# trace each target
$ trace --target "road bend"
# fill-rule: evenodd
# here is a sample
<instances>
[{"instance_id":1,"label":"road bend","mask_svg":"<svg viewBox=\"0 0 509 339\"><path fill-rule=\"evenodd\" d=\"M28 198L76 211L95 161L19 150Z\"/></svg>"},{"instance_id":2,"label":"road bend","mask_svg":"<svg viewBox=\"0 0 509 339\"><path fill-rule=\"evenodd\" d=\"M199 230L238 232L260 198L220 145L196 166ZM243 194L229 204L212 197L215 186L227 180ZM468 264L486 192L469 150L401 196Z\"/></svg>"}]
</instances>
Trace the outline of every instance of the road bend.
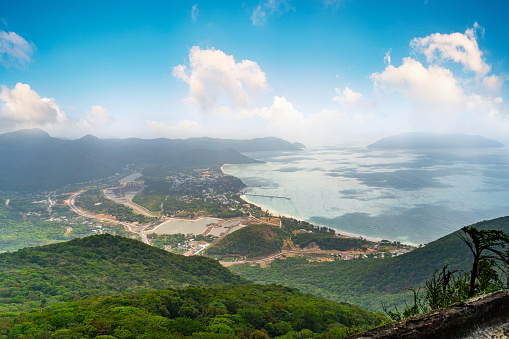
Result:
<instances>
[{"instance_id":1,"label":"road bend","mask_svg":"<svg viewBox=\"0 0 509 339\"><path fill-rule=\"evenodd\" d=\"M294 250L292 251L288 251L284 252L268 257L260 259L254 260L248 261L250 260L239 261L233 262L223 261L219 261L220 265L226 266L238 264L242 264L251 263L255 264L264 262L271 261L279 257L284 255L297 253L320 254L336 254L340 253L337 251L333 251L311 250Z\"/></svg>"},{"instance_id":2,"label":"road bend","mask_svg":"<svg viewBox=\"0 0 509 339\"><path fill-rule=\"evenodd\" d=\"M85 192L85 190L82 190L72 195L69 199L68 202L69 207L75 212L81 216L98 220L105 221L122 225L127 227L131 232L139 235L144 243L150 245L150 243L144 232L144 230L149 226L141 226L135 225L125 222L117 221L117 220L99 216L89 213L83 211L76 207L74 203L76 197Z\"/></svg>"}]
</instances>

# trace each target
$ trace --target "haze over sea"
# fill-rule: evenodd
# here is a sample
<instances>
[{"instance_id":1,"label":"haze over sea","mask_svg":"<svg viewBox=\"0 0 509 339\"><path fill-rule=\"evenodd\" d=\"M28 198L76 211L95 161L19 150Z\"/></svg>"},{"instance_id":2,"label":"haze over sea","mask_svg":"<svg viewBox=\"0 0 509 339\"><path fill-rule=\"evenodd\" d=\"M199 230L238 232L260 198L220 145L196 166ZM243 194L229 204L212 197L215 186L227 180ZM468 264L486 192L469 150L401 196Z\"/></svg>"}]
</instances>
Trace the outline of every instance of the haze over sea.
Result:
<instances>
[{"instance_id":1,"label":"haze over sea","mask_svg":"<svg viewBox=\"0 0 509 339\"><path fill-rule=\"evenodd\" d=\"M335 229L340 233L362 236L371 239L385 239L418 245L431 242L464 226L483 220L509 215L509 148L470 149L396 150L374 150L359 146L344 147L326 147L293 151L252 152L243 154L266 163L242 165L224 165L224 172L239 178L250 187L247 191L249 201L272 212L293 217ZM292 200L254 196L248 194L288 197Z\"/></svg>"}]
</instances>

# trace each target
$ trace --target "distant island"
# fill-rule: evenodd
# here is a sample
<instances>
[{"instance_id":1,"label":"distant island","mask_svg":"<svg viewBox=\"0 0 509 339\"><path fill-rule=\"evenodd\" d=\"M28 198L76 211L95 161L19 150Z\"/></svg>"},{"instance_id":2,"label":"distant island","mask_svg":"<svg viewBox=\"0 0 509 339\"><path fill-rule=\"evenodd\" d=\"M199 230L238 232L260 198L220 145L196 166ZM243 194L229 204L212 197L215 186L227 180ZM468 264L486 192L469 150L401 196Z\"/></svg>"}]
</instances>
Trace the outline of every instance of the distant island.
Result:
<instances>
[{"instance_id":1,"label":"distant island","mask_svg":"<svg viewBox=\"0 0 509 339\"><path fill-rule=\"evenodd\" d=\"M428 133L403 133L397 135L389 136L381 139L367 146L367 148L376 149L426 149L449 148L484 148L505 147L502 143L481 136L464 134L450 134Z\"/></svg>"}]
</instances>

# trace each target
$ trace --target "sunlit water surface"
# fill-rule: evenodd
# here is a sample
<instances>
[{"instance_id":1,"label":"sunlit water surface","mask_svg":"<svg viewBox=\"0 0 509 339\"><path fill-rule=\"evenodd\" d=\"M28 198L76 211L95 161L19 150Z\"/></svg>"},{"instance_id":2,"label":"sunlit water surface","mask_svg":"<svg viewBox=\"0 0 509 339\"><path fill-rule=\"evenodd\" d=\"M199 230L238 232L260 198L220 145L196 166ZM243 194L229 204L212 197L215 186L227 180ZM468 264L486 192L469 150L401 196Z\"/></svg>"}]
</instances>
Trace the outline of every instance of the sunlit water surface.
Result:
<instances>
[{"instance_id":1,"label":"sunlit water surface","mask_svg":"<svg viewBox=\"0 0 509 339\"><path fill-rule=\"evenodd\" d=\"M247 190L247 194L287 197L291 200L247 195L247 200L274 212L330 227L344 233L375 239L388 239L414 244L425 244L469 224L488 219L509 215L509 151L508 147L488 149L392 150L372 150L361 147L328 147L296 151L258 152L244 153L249 157L266 162L262 164L234 165L225 165L223 171L239 178L246 184L252 187Z\"/></svg>"}]
</instances>

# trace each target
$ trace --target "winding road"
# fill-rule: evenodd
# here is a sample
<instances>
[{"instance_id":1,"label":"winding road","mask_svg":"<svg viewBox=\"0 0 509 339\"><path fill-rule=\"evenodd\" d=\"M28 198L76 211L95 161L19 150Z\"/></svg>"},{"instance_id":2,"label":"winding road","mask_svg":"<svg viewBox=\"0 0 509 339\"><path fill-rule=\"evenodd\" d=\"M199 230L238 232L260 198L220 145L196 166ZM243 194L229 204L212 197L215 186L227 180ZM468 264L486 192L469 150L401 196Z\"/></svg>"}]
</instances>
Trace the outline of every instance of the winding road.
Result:
<instances>
[{"instance_id":1,"label":"winding road","mask_svg":"<svg viewBox=\"0 0 509 339\"><path fill-rule=\"evenodd\" d=\"M264 262L271 261L283 255L285 255L295 253L305 253L326 254L336 254L341 253L337 251L333 251L311 250L292 250L294 251L289 251L280 253L272 256L260 259L248 261L248 260L233 262L223 261L219 261L220 264L224 266L239 264L254 263L260 263Z\"/></svg>"},{"instance_id":2,"label":"winding road","mask_svg":"<svg viewBox=\"0 0 509 339\"><path fill-rule=\"evenodd\" d=\"M151 245L148 239L144 233L144 231L149 225L145 226L141 226L135 225L125 222L118 221L114 219L107 218L84 212L75 206L74 202L76 197L85 192L85 190L81 190L70 197L68 201L68 204L71 209L78 214L85 217L118 224L128 227L131 232L139 235L144 243Z\"/></svg>"}]
</instances>

